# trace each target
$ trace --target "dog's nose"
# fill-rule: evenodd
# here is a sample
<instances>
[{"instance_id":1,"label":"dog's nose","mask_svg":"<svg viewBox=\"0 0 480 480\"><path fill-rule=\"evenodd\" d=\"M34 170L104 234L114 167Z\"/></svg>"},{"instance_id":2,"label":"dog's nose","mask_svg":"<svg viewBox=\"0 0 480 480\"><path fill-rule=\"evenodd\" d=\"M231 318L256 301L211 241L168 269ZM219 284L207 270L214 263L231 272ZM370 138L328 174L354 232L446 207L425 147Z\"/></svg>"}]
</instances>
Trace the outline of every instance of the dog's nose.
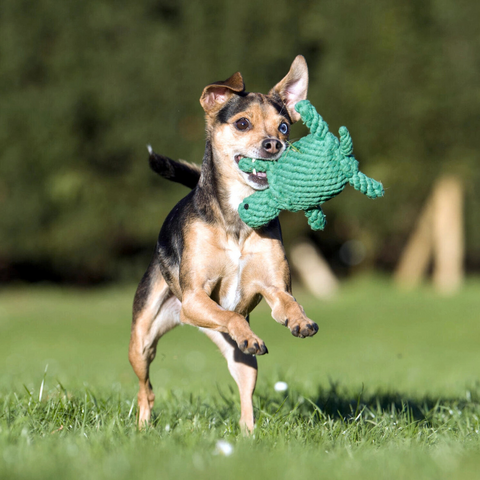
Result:
<instances>
[{"instance_id":1,"label":"dog's nose","mask_svg":"<svg viewBox=\"0 0 480 480\"><path fill-rule=\"evenodd\" d=\"M265 139L262 143L262 147L267 153L272 154L278 153L281 149L283 145L280 141L274 138L268 138L270 139Z\"/></svg>"}]
</instances>

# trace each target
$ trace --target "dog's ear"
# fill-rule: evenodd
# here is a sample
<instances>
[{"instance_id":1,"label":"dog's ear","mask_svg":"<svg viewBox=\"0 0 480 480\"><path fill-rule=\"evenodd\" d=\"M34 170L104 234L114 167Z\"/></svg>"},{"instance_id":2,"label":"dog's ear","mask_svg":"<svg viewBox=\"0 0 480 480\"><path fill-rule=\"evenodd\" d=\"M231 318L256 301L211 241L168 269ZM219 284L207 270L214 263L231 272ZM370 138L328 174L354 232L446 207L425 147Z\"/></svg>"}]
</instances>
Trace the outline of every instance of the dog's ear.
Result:
<instances>
[{"instance_id":1,"label":"dog's ear","mask_svg":"<svg viewBox=\"0 0 480 480\"><path fill-rule=\"evenodd\" d=\"M272 94L278 94L283 101L293 122L300 120L300 116L294 109L296 103L301 100L305 100L307 96L308 86L308 68L304 56L298 55L293 62L288 73L269 93Z\"/></svg>"},{"instance_id":2,"label":"dog's ear","mask_svg":"<svg viewBox=\"0 0 480 480\"><path fill-rule=\"evenodd\" d=\"M233 94L244 92L245 88L244 82L241 73L237 72L227 79L228 80L215 82L205 87L205 88L200 99L200 103L207 114L213 113L219 110L223 105Z\"/></svg>"}]
</instances>

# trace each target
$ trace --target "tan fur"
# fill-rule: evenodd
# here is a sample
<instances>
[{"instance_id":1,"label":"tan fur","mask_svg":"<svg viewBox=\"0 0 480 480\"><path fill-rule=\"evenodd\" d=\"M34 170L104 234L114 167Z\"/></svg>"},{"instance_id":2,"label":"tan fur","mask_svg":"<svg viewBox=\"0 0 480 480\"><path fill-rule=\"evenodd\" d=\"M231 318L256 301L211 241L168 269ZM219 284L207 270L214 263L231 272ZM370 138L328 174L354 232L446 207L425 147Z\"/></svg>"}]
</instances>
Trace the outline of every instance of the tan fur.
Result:
<instances>
[{"instance_id":1,"label":"tan fur","mask_svg":"<svg viewBox=\"0 0 480 480\"><path fill-rule=\"evenodd\" d=\"M206 87L200 100L206 114L208 138L211 143L219 195L211 203L211 212L217 221L210 224L194 217L181 227L184 244L180 266L167 285L158 267L150 268L148 277L143 280L137 291L129 357L140 384L138 398L140 426L149 421L155 397L149 379L149 367L154 358L158 340L161 336L180 323L189 324L200 328L217 345L227 361L229 369L239 388L241 404L240 424L247 433L254 429L252 397L257 377L257 361L255 355L267 353L264 343L250 328L248 316L263 297L271 308L273 318L290 329L295 336L303 337L314 335L318 329L291 295L290 274L278 224L256 230L252 229L239 220L237 209L240 202L258 189L236 165L235 156L262 158L261 144L264 139L279 139L283 148L269 159L278 158L284 149L287 137L279 132L279 123L286 117L269 103L265 95L255 94L256 101L245 110L234 115L225 123L216 123L216 115L235 93L243 91L243 79L238 72L224 82L218 82ZM296 57L288 75L271 90L284 98L291 118L291 98L305 98L308 75L303 57ZM247 118L252 126L248 131L239 131L234 124L240 118ZM292 84L299 90L294 96L288 89Z\"/></svg>"},{"instance_id":2,"label":"tan fur","mask_svg":"<svg viewBox=\"0 0 480 480\"><path fill-rule=\"evenodd\" d=\"M158 272L157 280L149 293L147 305L141 310L139 314L135 315L132 324L131 336L129 348L129 359L132 366L139 379L138 408L138 420L140 427L149 421L155 397L149 378L149 366L155 357L158 340L166 333L180 323L180 301L174 296L160 273Z\"/></svg>"}]
</instances>

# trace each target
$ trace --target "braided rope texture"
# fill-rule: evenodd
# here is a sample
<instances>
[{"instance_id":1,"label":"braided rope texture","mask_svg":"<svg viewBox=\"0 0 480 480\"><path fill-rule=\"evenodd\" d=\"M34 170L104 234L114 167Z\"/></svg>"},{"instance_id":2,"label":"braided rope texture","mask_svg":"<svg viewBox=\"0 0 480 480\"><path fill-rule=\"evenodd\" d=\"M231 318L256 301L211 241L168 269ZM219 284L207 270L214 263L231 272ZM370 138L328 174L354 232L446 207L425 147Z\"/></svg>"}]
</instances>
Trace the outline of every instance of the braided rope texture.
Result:
<instances>
[{"instance_id":1,"label":"braided rope texture","mask_svg":"<svg viewBox=\"0 0 480 480\"><path fill-rule=\"evenodd\" d=\"M295 108L310 131L310 134L296 142L276 161L241 159L238 167L243 171L249 173L254 170L267 172L269 189L256 192L245 199L239 207L239 215L245 223L253 228L259 228L278 216L281 210L297 211L304 210L312 229L321 231L325 227L326 221L320 205L339 194L347 183L371 199L385 195L382 183L368 177L359 171L358 161L353 157L353 146L351 137L346 127L339 128L340 140L329 131L327 124L308 100L297 102Z\"/></svg>"}]
</instances>

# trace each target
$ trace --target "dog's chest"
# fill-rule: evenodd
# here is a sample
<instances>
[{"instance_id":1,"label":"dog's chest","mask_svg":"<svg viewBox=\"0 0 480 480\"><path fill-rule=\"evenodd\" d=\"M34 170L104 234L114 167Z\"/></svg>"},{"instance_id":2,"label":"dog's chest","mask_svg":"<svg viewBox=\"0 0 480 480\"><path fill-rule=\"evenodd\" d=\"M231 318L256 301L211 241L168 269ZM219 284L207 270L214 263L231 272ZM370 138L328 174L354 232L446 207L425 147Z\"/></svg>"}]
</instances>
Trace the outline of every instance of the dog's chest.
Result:
<instances>
[{"instance_id":1,"label":"dog's chest","mask_svg":"<svg viewBox=\"0 0 480 480\"><path fill-rule=\"evenodd\" d=\"M243 297L244 293L243 284L245 280L245 269L252 260L252 254L245 253L239 245L235 241L230 241L225 245L223 262L224 266L223 270L223 274L220 279L218 291L218 303L227 310L234 311L239 304L245 300Z\"/></svg>"}]
</instances>

